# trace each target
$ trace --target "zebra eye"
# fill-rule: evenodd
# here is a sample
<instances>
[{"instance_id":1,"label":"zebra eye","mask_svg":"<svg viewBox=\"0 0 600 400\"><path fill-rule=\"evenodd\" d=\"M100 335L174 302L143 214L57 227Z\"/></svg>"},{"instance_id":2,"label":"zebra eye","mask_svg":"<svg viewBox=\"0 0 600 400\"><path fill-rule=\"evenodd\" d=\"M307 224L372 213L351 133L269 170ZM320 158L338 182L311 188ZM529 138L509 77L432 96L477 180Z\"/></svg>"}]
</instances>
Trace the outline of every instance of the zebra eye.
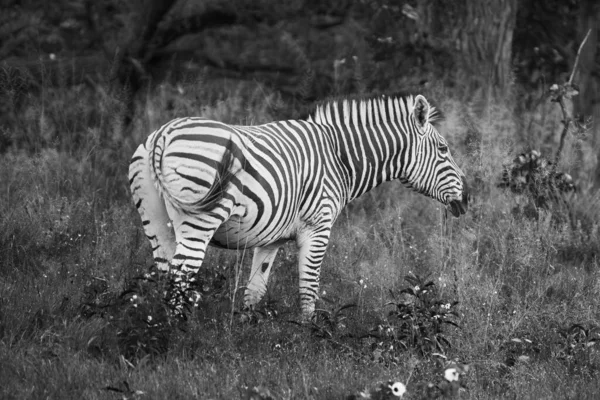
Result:
<instances>
[{"instance_id":1,"label":"zebra eye","mask_svg":"<svg viewBox=\"0 0 600 400\"><path fill-rule=\"evenodd\" d=\"M439 151L443 154L446 154L448 151L448 146L446 145L440 144L438 147Z\"/></svg>"}]
</instances>

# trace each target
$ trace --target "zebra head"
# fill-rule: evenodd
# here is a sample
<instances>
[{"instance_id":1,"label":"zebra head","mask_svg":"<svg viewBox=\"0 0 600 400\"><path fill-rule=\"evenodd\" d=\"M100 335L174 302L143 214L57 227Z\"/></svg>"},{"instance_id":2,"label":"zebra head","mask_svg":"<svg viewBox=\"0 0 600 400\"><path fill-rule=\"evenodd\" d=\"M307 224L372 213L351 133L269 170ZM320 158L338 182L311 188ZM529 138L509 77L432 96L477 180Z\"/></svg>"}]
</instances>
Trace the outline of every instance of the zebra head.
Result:
<instances>
[{"instance_id":1,"label":"zebra head","mask_svg":"<svg viewBox=\"0 0 600 400\"><path fill-rule=\"evenodd\" d=\"M447 142L432 124L438 115L437 110L429 104L425 97L419 95L413 98L412 105L409 97L407 104L409 111L409 116L405 122L408 127L407 131L408 141L413 143L408 147L407 164L400 179L406 186L418 192L435 199L447 206L451 213L456 217L467 212L470 195L465 175L455 162L452 156Z\"/></svg>"}]
</instances>

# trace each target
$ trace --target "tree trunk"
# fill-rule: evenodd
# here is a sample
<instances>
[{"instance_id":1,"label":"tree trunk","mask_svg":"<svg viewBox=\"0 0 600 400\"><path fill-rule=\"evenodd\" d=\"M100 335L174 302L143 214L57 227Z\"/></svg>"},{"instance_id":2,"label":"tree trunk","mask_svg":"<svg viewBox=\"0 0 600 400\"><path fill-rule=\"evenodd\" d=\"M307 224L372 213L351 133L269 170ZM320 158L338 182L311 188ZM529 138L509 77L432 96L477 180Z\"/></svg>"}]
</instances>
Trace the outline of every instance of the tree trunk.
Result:
<instances>
[{"instance_id":1,"label":"tree trunk","mask_svg":"<svg viewBox=\"0 0 600 400\"><path fill-rule=\"evenodd\" d=\"M127 97L126 106L127 111L124 116L124 125L126 129L130 129L135 112L135 99L137 94L145 84L149 77L147 71L148 63L152 58L154 49L151 47L154 43L152 41L160 23L175 3L175 0L146 0L137 3L139 16L132 27L133 34L129 42L121 44L124 50L119 55L116 65L115 74L120 84L121 88L127 88L129 93Z\"/></svg>"},{"instance_id":2,"label":"tree trunk","mask_svg":"<svg viewBox=\"0 0 600 400\"><path fill-rule=\"evenodd\" d=\"M512 81L512 51L513 33L516 23L518 0L455 0L450 2L446 0L420 0L418 8L423 17L421 29L433 47L443 49L455 49L454 74L458 95L476 96L476 100L482 100L484 106L490 96L503 96L507 94Z\"/></svg>"},{"instance_id":3,"label":"tree trunk","mask_svg":"<svg viewBox=\"0 0 600 400\"><path fill-rule=\"evenodd\" d=\"M581 0L576 43L578 47L590 29L591 29L590 35L581 50L577 71L573 82L578 84L580 89L579 95L574 98L574 106L575 116L581 118L586 121L591 118L590 133L591 144L595 149L600 143L599 133L600 127L600 98L598 94L600 89L600 75L593 73L597 65L598 51L598 21L600 21L600 3L596 0ZM597 181L600 182L600 168L598 172Z\"/></svg>"},{"instance_id":4,"label":"tree trunk","mask_svg":"<svg viewBox=\"0 0 600 400\"><path fill-rule=\"evenodd\" d=\"M490 96L506 96L512 80L512 47L513 31L515 27L517 10L517 0L463 0L452 4L460 4L453 36L458 53L457 68L457 84L465 89L465 93L479 93L484 101Z\"/></svg>"}]
</instances>

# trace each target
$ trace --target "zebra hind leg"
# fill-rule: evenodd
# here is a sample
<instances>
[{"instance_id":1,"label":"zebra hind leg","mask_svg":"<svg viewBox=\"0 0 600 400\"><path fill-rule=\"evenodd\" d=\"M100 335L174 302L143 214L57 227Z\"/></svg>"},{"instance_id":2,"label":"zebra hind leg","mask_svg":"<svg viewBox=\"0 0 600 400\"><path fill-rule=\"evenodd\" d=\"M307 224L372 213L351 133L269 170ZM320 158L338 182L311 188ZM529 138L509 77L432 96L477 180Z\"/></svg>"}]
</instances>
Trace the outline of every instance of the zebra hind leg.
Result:
<instances>
[{"instance_id":1,"label":"zebra hind leg","mask_svg":"<svg viewBox=\"0 0 600 400\"><path fill-rule=\"evenodd\" d=\"M253 309L260 301L264 296L266 292L269 275L271 271L273 263L275 259L280 246L278 245L268 245L270 246L259 247L255 247L252 262L252 266L249 281L246 287L244 297L244 305L246 308Z\"/></svg>"},{"instance_id":2,"label":"zebra hind leg","mask_svg":"<svg viewBox=\"0 0 600 400\"><path fill-rule=\"evenodd\" d=\"M154 261L158 270L166 273L169 269L169 263L175 251L175 235L164 203L154 185L150 176L150 172L147 161L147 152L142 144L137 150L133 157L130 165L129 174L130 186L134 203L140 215L142 222L144 231L146 236L150 242L152 248Z\"/></svg>"},{"instance_id":3,"label":"zebra hind leg","mask_svg":"<svg viewBox=\"0 0 600 400\"><path fill-rule=\"evenodd\" d=\"M196 290L197 279L196 275L203 263L208 245L214 233L226 218L212 213L204 213L192 216L176 212L171 208L169 213L172 217L177 243L170 267L170 284L167 294L167 302L174 314L184 316L187 308L196 308L201 298L200 291Z\"/></svg>"}]
</instances>

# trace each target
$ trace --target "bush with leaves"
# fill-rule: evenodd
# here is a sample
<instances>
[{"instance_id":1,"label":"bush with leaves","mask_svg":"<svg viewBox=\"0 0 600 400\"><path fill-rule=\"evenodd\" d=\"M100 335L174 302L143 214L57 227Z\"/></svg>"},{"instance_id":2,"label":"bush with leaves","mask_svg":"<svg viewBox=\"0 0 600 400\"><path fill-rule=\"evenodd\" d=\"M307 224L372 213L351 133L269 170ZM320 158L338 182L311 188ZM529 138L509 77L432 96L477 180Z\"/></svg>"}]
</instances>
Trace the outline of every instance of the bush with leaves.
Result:
<instances>
[{"instance_id":1,"label":"bush with leaves","mask_svg":"<svg viewBox=\"0 0 600 400\"><path fill-rule=\"evenodd\" d=\"M570 374L582 376L597 376L600 371L600 326L593 323L565 323L544 316L544 321L536 321L535 327L526 324L519 328L511 338L499 346L499 350L504 354L503 367L512 368L525 363L531 364L551 360L558 363L567 368Z\"/></svg>"},{"instance_id":2,"label":"bush with leaves","mask_svg":"<svg viewBox=\"0 0 600 400\"><path fill-rule=\"evenodd\" d=\"M156 356L166 353L169 349L187 315L192 315L195 310L190 305L184 314L174 316L165 297L171 282L153 267L147 273L131 278L120 292L110 291L105 280L100 278L93 278L84 288L81 299L80 314L84 319L100 318L107 322L94 347L94 354L110 354L116 347L117 353L131 361L139 360L147 355ZM226 277L218 270L197 277L192 288L198 294L201 301L199 307L204 307L207 302L225 296Z\"/></svg>"},{"instance_id":3,"label":"bush with leaves","mask_svg":"<svg viewBox=\"0 0 600 400\"><path fill-rule=\"evenodd\" d=\"M120 292L111 292L101 279L95 279L84 289L80 311L82 317L86 319L97 318L103 319L106 323L94 347L94 352L98 354L111 354L116 348L118 353L130 361L138 360L147 355L156 356L165 353L169 348L176 325L176 320L170 317L168 308L164 301L164 284L156 279L156 275L147 274L132 279L126 284L126 288Z\"/></svg>"},{"instance_id":4,"label":"bush with leaves","mask_svg":"<svg viewBox=\"0 0 600 400\"><path fill-rule=\"evenodd\" d=\"M539 151L535 150L531 150L516 157L512 163L504 166L501 179L497 187L510 189L512 193L525 195L533 205L537 208L549 209L551 205L565 200L565 195L576 191L576 187L572 178L569 174L555 171L553 163L541 155Z\"/></svg>"},{"instance_id":5,"label":"bush with leaves","mask_svg":"<svg viewBox=\"0 0 600 400\"><path fill-rule=\"evenodd\" d=\"M323 338L330 339L337 335L344 335L347 330L347 316L345 311L351 308L355 308L357 305L353 303L348 303L332 310L332 311L321 309L316 309L314 314L310 322L311 331L315 336Z\"/></svg>"},{"instance_id":6,"label":"bush with leaves","mask_svg":"<svg viewBox=\"0 0 600 400\"><path fill-rule=\"evenodd\" d=\"M560 338L560 348L555 357L566 364L572 372L580 374L588 373L591 374L597 374L600 369L600 327L593 324L584 325L575 323L559 332Z\"/></svg>"},{"instance_id":7,"label":"bush with leaves","mask_svg":"<svg viewBox=\"0 0 600 400\"><path fill-rule=\"evenodd\" d=\"M369 336L376 338L376 342L372 345L375 358L385 362L396 362L399 358L401 352L411 349L415 349L422 355L429 355L435 352L443 353L452 346L446 336L445 327L451 325L460 328L456 321L459 315L455 309L458 302L445 300L441 297L434 282L426 277L415 275L407 275L404 280L411 285L399 291L398 299L392 294L394 300L386 304L394 307L389 313L387 320L372 330Z\"/></svg>"}]
</instances>

